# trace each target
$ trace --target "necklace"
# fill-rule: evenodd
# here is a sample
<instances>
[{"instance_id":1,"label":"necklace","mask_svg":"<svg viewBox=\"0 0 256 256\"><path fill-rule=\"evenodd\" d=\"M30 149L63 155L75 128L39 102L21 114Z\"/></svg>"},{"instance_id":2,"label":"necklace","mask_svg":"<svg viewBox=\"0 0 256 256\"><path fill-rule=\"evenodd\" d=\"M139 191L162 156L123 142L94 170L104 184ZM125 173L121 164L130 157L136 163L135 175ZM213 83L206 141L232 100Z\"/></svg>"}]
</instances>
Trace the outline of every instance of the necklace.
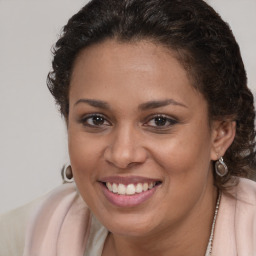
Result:
<instances>
[{"instance_id":1,"label":"necklace","mask_svg":"<svg viewBox=\"0 0 256 256\"><path fill-rule=\"evenodd\" d=\"M210 238L209 239L207 248L205 256L211 256L212 252L212 247L214 235L215 226L218 213L220 202L221 197L221 193L219 190L218 197L215 210L213 221L212 225L211 230Z\"/></svg>"}]
</instances>

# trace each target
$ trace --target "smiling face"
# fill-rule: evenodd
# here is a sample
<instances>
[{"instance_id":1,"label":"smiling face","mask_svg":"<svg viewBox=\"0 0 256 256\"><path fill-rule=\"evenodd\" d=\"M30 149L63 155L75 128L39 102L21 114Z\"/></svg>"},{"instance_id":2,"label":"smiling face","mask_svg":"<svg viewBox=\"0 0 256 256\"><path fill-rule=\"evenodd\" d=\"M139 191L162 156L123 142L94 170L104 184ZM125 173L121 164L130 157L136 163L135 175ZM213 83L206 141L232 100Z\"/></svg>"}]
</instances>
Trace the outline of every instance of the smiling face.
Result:
<instances>
[{"instance_id":1,"label":"smiling face","mask_svg":"<svg viewBox=\"0 0 256 256\"><path fill-rule=\"evenodd\" d=\"M211 168L212 142L212 132L209 125L207 109L207 103L202 95L193 88L184 69L168 49L160 45L156 45L146 41L142 41L135 43L118 43L112 39L85 49L79 55L74 66L70 87L70 105L68 123L69 153L74 177L78 188L83 198L97 218L114 234L133 236L143 236L171 230L176 226L194 218L200 221L200 215L207 214L212 207L214 190Z\"/></svg>"}]
</instances>

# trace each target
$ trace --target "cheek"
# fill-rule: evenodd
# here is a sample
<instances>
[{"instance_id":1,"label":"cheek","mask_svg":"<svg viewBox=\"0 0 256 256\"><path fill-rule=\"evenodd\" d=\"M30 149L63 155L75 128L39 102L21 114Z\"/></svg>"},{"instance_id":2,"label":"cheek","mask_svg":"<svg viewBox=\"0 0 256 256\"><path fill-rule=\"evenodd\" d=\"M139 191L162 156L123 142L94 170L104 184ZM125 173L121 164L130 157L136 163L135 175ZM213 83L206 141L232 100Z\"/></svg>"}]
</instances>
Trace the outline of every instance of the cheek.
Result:
<instances>
[{"instance_id":1,"label":"cheek","mask_svg":"<svg viewBox=\"0 0 256 256\"><path fill-rule=\"evenodd\" d=\"M99 159L97 147L98 143L93 143L90 139L85 136L83 132L73 131L71 128L68 132L68 139L69 155L73 173L76 184L84 200L87 204L91 206L95 200L94 196L94 187L97 180L97 169L100 169L97 163L99 163Z\"/></svg>"},{"instance_id":2,"label":"cheek","mask_svg":"<svg viewBox=\"0 0 256 256\"><path fill-rule=\"evenodd\" d=\"M82 132L76 131L71 128L70 129L68 133L68 140L69 154L73 172L75 177L78 177L78 179L82 179L86 176L87 177L93 173L92 170L94 170L96 166L96 165L99 161L99 157L101 150L101 145L93 140L88 136L87 136Z\"/></svg>"},{"instance_id":3,"label":"cheek","mask_svg":"<svg viewBox=\"0 0 256 256\"><path fill-rule=\"evenodd\" d=\"M207 173L209 167L210 161L211 145L211 141L210 132L208 126L205 127L201 125L195 127L203 127L200 129L193 129L193 127L188 127L168 138L160 143L155 143L155 155L159 162L169 173L169 175L191 176L195 174L197 175L201 172Z\"/></svg>"}]
</instances>

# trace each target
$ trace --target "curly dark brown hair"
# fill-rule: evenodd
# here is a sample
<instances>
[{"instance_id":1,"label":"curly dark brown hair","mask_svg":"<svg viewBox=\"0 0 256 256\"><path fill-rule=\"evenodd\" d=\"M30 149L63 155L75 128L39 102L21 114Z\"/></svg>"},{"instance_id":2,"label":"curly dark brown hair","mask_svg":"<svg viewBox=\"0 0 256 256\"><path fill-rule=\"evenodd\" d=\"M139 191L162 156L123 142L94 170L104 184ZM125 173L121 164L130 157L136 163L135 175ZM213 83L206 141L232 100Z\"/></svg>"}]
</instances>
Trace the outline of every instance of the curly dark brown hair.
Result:
<instances>
[{"instance_id":1,"label":"curly dark brown hair","mask_svg":"<svg viewBox=\"0 0 256 256\"><path fill-rule=\"evenodd\" d=\"M53 71L49 73L47 82L49 88L65 118L68 119L69 107L69 86L74 63L81 50L93 44L112 38L120 42L131 42L146 39L163 45L176 52L179 60L186 70L195 88L203 94L208 103L209 115L210 120L236 120L236 135L234 141L227 151L224 159L230 170L228 174L222 178L215 176L216 185L220 188L233 176L248 176L248 172L255 163L255 129L254 124L255 114L253 102L253 96L247 86L247 79L239 47L229 27L213 9L202 0L92 0L69 20L53 50L54 59L52 63Z\"/></svg>"}]
</instances>

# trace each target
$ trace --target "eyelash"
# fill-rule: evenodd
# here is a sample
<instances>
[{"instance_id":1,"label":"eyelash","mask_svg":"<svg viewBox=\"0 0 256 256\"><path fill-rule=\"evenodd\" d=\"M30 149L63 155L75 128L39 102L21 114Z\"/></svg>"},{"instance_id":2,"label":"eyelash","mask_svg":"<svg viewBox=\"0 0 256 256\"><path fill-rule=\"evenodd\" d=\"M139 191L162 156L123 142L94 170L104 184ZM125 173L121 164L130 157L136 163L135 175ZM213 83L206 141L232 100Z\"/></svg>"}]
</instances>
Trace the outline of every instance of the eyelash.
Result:
<instances>
[{"instance_id":1,"label":"eyelash","mask_svg":"<svg viewBox=\"0 0 256 256\"><path fill-rule=\"evenodd\" d=\"M93 114L90 114L86 116L81 119L81 123L85 126L95 128L101 128L101 126L106 122L108 123L107 126L111 126L111 124L104 115L97 113ZM91 119L92 123L93 122L93 118L101 118L103 119L103 123L102 125L93 124L91 124L87 121Z\"/></svg>"},{"instance_id":2,"label":"eyelash","mask_svg":"<svg viewBox=\"0 0 256 256\"><path fill-rule=\"evenodd\" d=\"M164 114L156 114L158 115L153 115L147 118L146 121L143 122L143 126L154 129L161 130L167 129L178 123L179 122L175 119L168 116ZM98 129L102 129L103 127L110 126L112 125L105 116L99 113L93 113L95 114L91 114L87 115L81 119L80 123L81 123L86 127L88 127ZM150 125L148 124L153 121L156 124L157 118L159 122L164 121L163 125ZM102 122L102 124L93 124L94 121L97 121L96 119L94 120L92 119L94 118L99 118L101 119L97 120ZM168 125L165 124L168 123ZM106 123L107 121L107 125Z\"/></svg>"},{"instance_id":3,"label":"eyelash","mask_svg":"<svg viewBox=\"0 0 256 256\"><path fill-rule=\"evenodd\" d=\"M162 130L164 129L167 129L178 123L177 119L171 118L168 116L164 114L158 114L156 115L150 116L144 124L144 125L153 128L151 127ZM155 122L155 125L157 120L157 118L159 122L161 120L159 119L164 119L164 125L158 125L160 126L156 125L154 127L154 125L149 125L147 124L151 121ZM167 121L168 125L165 125Z\"/></svg>"}]
</instances>

